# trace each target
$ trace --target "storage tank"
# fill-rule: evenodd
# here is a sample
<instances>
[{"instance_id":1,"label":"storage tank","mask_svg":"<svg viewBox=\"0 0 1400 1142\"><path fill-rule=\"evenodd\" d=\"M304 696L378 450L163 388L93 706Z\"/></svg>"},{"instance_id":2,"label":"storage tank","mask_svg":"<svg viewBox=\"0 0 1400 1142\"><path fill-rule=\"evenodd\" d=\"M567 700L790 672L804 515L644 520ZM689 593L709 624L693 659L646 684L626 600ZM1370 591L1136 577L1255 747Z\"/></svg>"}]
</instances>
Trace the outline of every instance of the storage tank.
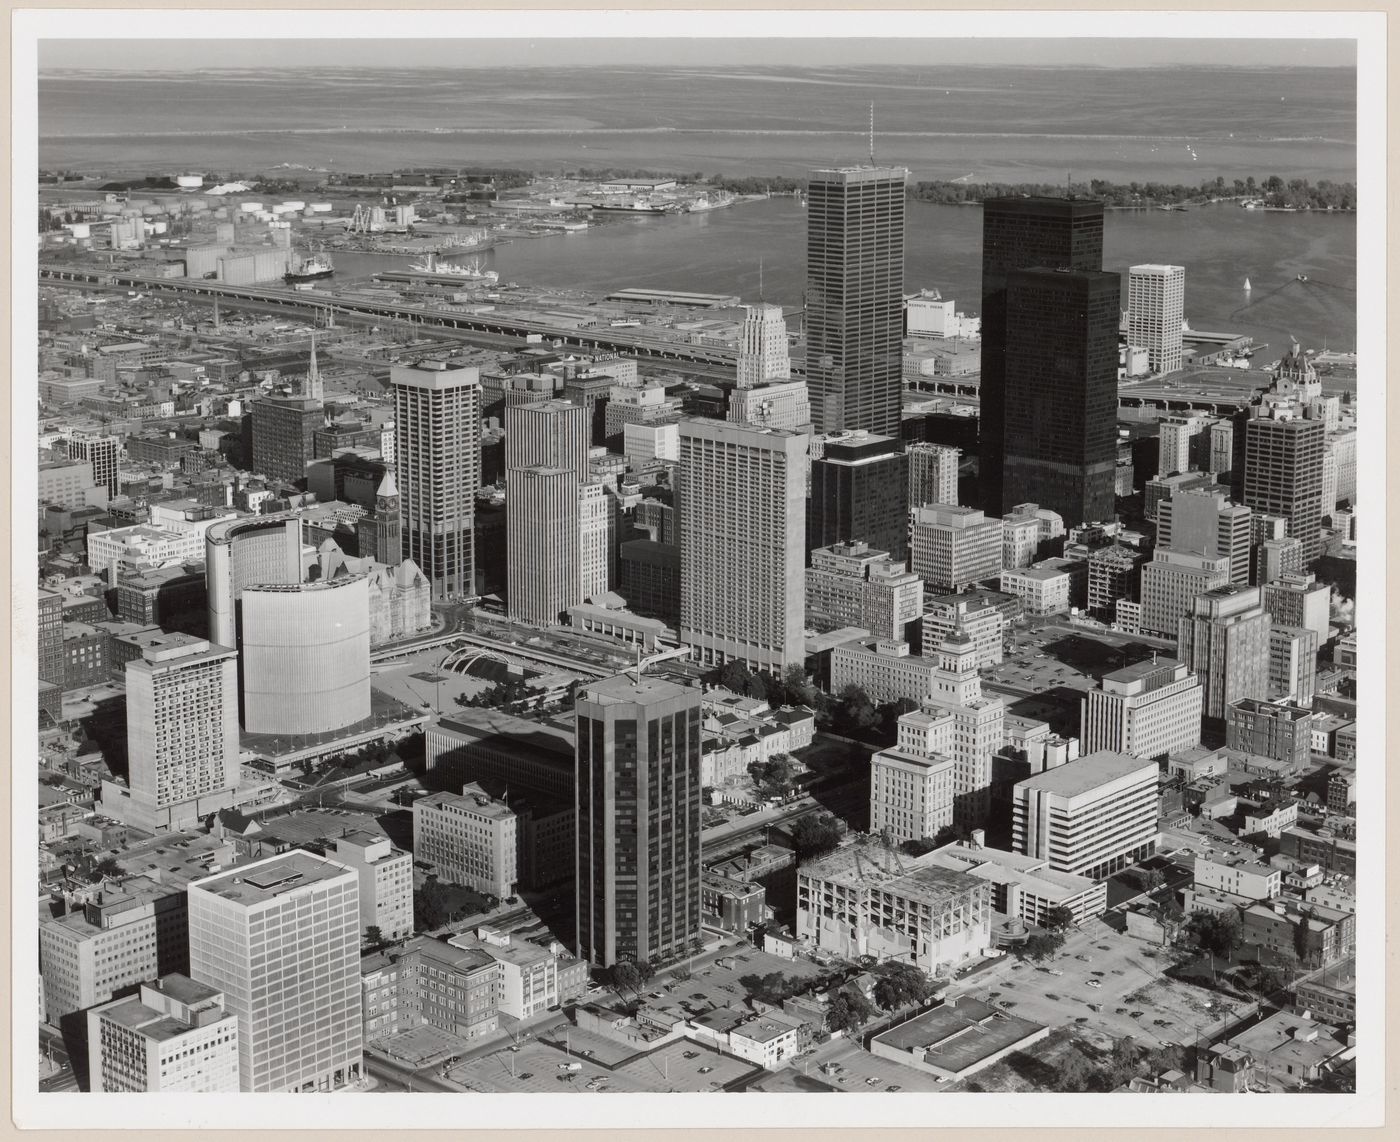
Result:
<instances>
[{"instance_id":1,"label":"storage tank","mask_svg":"<svg viewBox=\"0 0 1400 1142\"><path fill-rule=\"evenodd\" d=\"M332 210L332 204L328 203L312 203L309 208L310 211L316 213L330 213Z\"/></svg>"},{"instance_id":2,"label":"storage tank","mask_svg":"<svg viewBox=\"0 0 1400 1142\"><path fill-rule=\"evenodd\" d=\"M285 204L276 204L271 207L271 213L276 217L288 212L291 208Z\"/></svg>"},{"instance_id":3,"label":"storage tank","mask_svg":"<svg viewBox=\"0 0 1400 1142\"><path fill-rule=\"evenodd\" d=\"M228 253L228 247L224 245L212 245L186 248L186 272L188 277L198 279L218 270L220 259Z\"/></svg>"},{"instance_id":4,"label":"storage tank","mask_svg":"<svg viewBox=\"0 0 1400 1142\"><path fill-rule=\"evenodd\" d=\"M194 174L179 175L176 180L176 184L179 188L187 190L197 189L202 187L204 180L202 175Z\"/></svg>"},{"instance_id":5,"label":"storage tank","mask_svg":"<svg viewBox=\"0 0 1400 1142\"><path fill-rule=\"evenodd\" d=\"M286 211L292 212L304 210L307 204L302 200L287 200L282 204Z\"/></svg>"},{"instance_id":6,"label":"storage tank","mask_svg":"<svg viewBox=\"0 0 1400 1142\"><path fill-rule=\"evenodd\" d=\"M74 239L87 239L91 237L91 228L89 223L84 222L67 224L64 227L70 231Z\"/></svg>"},{"instance_id":7,"label":"storage tank","mask_svg":"<svg viewBox=\"0 0 1400 1142\"><path fill-rule=\"evenodd\" d=\"M249 201L240 202L240 210L245 213L254 214L261 212L264 208L262 202Z\"/></svg>"},{"instance_id":8,"label":"storage tank","mask_svg":"<svg viewBox=\"0 0 1400 1142\"><path fill-rule=\"evenodd\" d=\"M250 733L309 734L342 730L370 717L370 637L368 583L363 575L289 586L254 586L243 589L241 611L245 729Z\"/></svg>"},{"instance_id":9,"label":"storage tank","mask_svg":"<svg viewBox=\"0 0 1400 1142\"><path fill-rule=\"evenodd\" d=\"M153 232L157 235L162 235L167 233L169 223L163 220L153 222L152 226Z\"/></svg>"}]
</instances>

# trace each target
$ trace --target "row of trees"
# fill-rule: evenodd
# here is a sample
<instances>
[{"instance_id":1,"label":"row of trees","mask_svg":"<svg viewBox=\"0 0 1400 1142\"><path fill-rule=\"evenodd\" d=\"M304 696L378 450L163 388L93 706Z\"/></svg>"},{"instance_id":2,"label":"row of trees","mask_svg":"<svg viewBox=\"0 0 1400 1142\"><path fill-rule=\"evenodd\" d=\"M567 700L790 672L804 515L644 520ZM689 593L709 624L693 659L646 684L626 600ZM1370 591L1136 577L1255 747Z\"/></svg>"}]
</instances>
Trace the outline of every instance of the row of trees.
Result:
<instances>
[{"instance_id":1,"label":"row of trees","mask_svg":"<svg viewBox=\"0 0 1400 1142\"><path fill-rule=\"evenodd\" d=\"M1168 1070L1183 1070L1186 1059L1185 1048L1179 1045L1148 1047L1138 1043L1129 1035L1116 1040L1111 1049L1095 1052L1091 1059L1081 1044L1075 1044L1060 1057L1050 1082L1054 1090L1065 1093L1106 1092L1118 1089L1135 1077L1154 1077Z\"/></svg>"},{"instance_id":2,"label":"row of trees","mask_svg":"<svg viewBox=\"0 0 1400 1142\"><path fill-rule=\"evenodd\" d=\"M874 1004L850 978L854 968L837 969L812 976L804 976L777 971L761 976L746 976L739 979L751 998L775 1005L795 996L825 992L837 987L828 1004L826 1019L828 1028L833 1031L856 1031L880 1010L891 1011L910 1004L925 1003L933 994L935 985L923 971L909 963L887 962L870 968L876 978L872 990Z\"/></svg>"},{"instance_id":3,"label":"row of trees","mask_svg":"<svg viewBox=\"0 0 1400 1142\"><path fill-rule=\"evenodd\" d=\"M819 689L799 665L790 665L780 677L768 671L752 671L741 661L729 661L709 672L704 680L739 694L765 701L771 706L800 705L813 710L818 728L838 735L876 744L885 744L895 736L897 717L916 708L916 704L906 698L877 706L862 687L851 683L832 696Z\"/></svg>"},{"instance_id":4,"label":"row of trees","mask_svg":"<svg viewBox=\"0 0 1400 1142\"><path fill-rule=\"evenodd\" d=\"M978 203L990 198L1025 195L1063 196L1067 192L1099 199L1111 206L1124 207L1193 204L1225 198L1260 198L1269 206L1315 209L1354 210L1356 206L1356 184L1320 180L1316 185L1301 177L1288 180L1273 174L1261 182L1253 176L1228 182L1221 176L1194 184L1168 184L1151 181L1119 183L1098 179L1066 184L1022 183L972 183L943 181L921 181L911 187L910 196L916 200L944 204Z\"/></svg>"}]
</instances>

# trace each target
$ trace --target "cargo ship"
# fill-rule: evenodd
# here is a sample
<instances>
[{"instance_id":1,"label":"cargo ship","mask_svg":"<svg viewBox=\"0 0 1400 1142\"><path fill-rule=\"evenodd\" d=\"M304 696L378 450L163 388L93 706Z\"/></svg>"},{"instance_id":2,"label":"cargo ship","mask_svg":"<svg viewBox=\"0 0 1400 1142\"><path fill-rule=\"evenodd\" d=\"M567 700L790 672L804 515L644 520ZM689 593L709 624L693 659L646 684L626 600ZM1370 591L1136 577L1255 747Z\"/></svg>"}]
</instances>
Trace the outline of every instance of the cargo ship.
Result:
<instances>
[{"instance_id":1,"label":"cargo ship","mask_svg":"<svg viewBox=\"0 0 1400 1142\"><path fill-rule=\"evenodd\" d=\"M674 213L679 208L674 204L656 204L643 200L628 200L624 201L608 201L592 204L593 211L659 215Z\"/></svg>"},{"instance_id":2,"label":"cargo ship","mask_svg":"<svg viewBox=\"0 0 1400 1142\"><path fill-rule=\"evenodd\" d=\"M284 276L285 283L293 285L330 277L334 274L334 266L329 256L322 254L314 254L300 260L296 268L288 271Z\"/></svg>"},{"instance_id":3,"label":"cargo ship","mask_svg":"<svg viewBox=\"0 0 1400 1142\"><path fill-rule=\"evenodd\" d=\"M435 255L430 253L425 261L412 264L409 270L415 273L494 284L500 279L496 271L482 268L478 258L465 265L448 262L438 262Z\"/></svg>"}]
</instances>

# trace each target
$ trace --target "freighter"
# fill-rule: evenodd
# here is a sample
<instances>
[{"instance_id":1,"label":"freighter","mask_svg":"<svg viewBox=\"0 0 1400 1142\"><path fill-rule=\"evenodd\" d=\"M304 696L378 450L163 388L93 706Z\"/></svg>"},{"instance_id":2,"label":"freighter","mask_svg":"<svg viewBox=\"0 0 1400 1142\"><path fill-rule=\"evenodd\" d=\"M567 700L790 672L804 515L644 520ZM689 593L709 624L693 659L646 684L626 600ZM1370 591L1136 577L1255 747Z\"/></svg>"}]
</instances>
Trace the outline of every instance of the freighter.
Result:
<instances>
[{"instance_id":1,"label":"freighter","mask_svg":"<svg viewBox=\"0 0 1400 1142\"><path fill-rule=\"evenodd\" d=\"M334 266L329 256L321 254L312 254L300 260L296 268L288 271L284 276L284 281L288 284L296 284L329 277L334 274Z\"/></svg>"}]
</instances>

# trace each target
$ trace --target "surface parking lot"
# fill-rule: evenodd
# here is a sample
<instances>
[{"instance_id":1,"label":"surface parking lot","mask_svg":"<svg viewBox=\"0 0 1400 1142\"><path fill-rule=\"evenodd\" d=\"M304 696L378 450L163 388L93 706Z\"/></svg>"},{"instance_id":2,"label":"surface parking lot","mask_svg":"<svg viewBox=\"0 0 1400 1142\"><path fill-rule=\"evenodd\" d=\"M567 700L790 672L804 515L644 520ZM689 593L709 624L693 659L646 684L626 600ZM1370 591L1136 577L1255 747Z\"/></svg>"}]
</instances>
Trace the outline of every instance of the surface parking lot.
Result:
<instances>
[{"instance_id":1,"label":"surface parking lot","mask_svg":"<svg viewBox=\"0 0 1400 1142\"><path fill-rule=\"evenodd\" d=\"M1166 951L1124 936L1096 919L1070 935L1060 953L1038 965L1008 957L961 985L955 984L951 994L968 994L1006 1009L1019 1016L1055 1028L1063 1028L1096 1045L1107 1046L1125 1034L1148 1046L1191 1043L1202 1029L1247 1006L1200 987L1164 977Z\"/></svg>"}]
</instances>

